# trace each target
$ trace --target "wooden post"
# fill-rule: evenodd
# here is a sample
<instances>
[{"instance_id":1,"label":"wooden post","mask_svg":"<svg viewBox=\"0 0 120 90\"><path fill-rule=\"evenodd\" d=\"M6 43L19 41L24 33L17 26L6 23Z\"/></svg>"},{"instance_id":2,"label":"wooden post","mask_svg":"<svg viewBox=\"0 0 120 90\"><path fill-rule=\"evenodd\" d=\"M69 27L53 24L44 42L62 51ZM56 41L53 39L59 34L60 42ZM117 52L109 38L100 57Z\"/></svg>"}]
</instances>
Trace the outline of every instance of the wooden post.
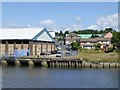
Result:
<instances>
[{"instance_id":1,"label":"wooden post","mask_svg":"<svg viewBox=\"0 0 120 90\"><path fill-rule=\"evenodd\" d=\"M16 49L16 42L14 42L14 49Z\"/></svg>"},{"instance_id":2,"label":"wooden post","mask_svg":"<svg viewBox=\"0 0 120 90\"><path fill-rule=\"evenodd\" d=\"M103 63L103 69L104 67L104 61Z\"/></svg>"},{"instance_id":3,"label":"wooden post","mask_svg":"<svg viewBox=\"0 0 120 90\"><path fill-rule=\"evenodd\" d=\"M21 49L23 49L23 40L21 43Z\"/></svg>"},{"instance_id":4,"label":"wooden post","mask_svg":"<svg viewBox=\"0 0 120 90\"><path fill-rule=\"evenodd\" d=\"M41 52L44 52L42 51L43 49L43 45L41 41Z\"/></svg>"},{"instance_id":5,"label":"wooden post","mask_svg":"<svg viewBox=\"0 0 120 90\"><path fill-rule=\"evenodd\" d=\"M48 51L48 42L46 42L46 54Z\"/></svg>"},{"instance_id":6,"label":"wooden post","mask_svg":"<svg viewBox=\"0 0 120 90\"><path fill-rule=\"evenodd\" d=\"M110 62L109 64L109 69L110 67Z\"/></svg>"},{"instance_id":7,"label":"wooden post","mask_svg":"<svg viewBox=\"0 0 120 90\"><path fill-rule=\"evenodd\" d=\"M52 43L51 45L51 52L52 50Z\"/></svg>"},{"instance_id":8,"label":"wooden post","mask_svg":"<svg viewBox=\"0 0 120 90\"><path fill-rule=\"evenodd\" d=\"M35 43L35 55L37 55L37 43Z\"/></svg>"},{"instance_id":9,"label":"wooden post","mask_svg":"<svg viewBox=\"0 0 120 90\"><path fill-rule=\"evenodd\" d=\"M92 68L92 64L90 62L90 68Z\"/></svg>"},{"instance_id":10,"label":"wooden post","mask_svg":"<svg viewBox=\"0 0 120 90\"><path fill-rule=\"evenodd\" d=\"M115 68L117 68L117 64L115 62Z\"/></svg>"},{"instance_id":11,"label":"wooden post","mask_svg":"<svg viewBox=\"0 0 120 90\"><path fill-rule=\"evenodd\" d=\"M55 50L55 43L54 45L54 52Z\"/></svg>"},{"instance_id":12,"label":"wooden post","mask_svg":"<svg viewBox=\"0 0 120 90\"><path fill-rule=\"evenodd\" d=\"M74 67L77 67L77 61L74 62Z\"/></svg>"},{"instance_id":13,"label":"wooden post","mask_svg":"<svg viewBox=\"0 0 120 90\"><path fill-rule=\"evenodd\" d=\"M32 41L29 41L29 43L30 55L33 55L33 45Z\"/></svg>"},{"instance_id":14,"label":"wooden post","mask_svg":"<svg viewBox=\"0 0 120 90\"><path fill-rule=\"evenodd\" d=\"M5 54L8 55L8 41L6 41L5 46Z\"/></svg>"}]
</instances>

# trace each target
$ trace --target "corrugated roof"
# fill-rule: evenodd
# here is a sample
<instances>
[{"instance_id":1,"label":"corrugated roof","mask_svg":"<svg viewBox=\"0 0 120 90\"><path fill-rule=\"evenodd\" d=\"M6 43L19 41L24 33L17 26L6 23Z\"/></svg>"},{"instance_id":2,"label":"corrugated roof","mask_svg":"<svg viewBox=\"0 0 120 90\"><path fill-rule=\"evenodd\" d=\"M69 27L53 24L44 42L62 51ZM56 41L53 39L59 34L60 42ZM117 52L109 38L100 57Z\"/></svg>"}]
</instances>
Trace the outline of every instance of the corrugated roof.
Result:
<instances>
[{"instance_id":1,"label":"corrugated roof","mask_svg":"<svg viewBox=\"0 0 120 90\"><path fill-rule=\"evenodd\" d=\"M92 35L102 36L102 34L80 34L78 35L82 38L91 38Z\"/></svg>"},{"instance_id":2,"label":"corrugated roof","mask_svg":"<svg viewBox=\"0 0 120 90\"><path fill-rule=\"evenodd\" d=\"M33 38L45 28L15 28L13 29L0 29L0 35L1 33L0 38L0 40L11 39L27 39L31 40ZM53 35L54 37L54 32L50 32L51 36ZM47 38L44 38L44 41L47 41ZM52 33L52 34L51 35L51 33Z\"/></svg>"},{"instance_id":3,"label":"corrugated roof","mask_svg":"<svg viewBox=\"0 0 120 90\"><path fill-rule=\"evenodd\" d=\"M52 37L55 38L55 32L54 31L48 30Z\"/></svg>"}]
</instances>

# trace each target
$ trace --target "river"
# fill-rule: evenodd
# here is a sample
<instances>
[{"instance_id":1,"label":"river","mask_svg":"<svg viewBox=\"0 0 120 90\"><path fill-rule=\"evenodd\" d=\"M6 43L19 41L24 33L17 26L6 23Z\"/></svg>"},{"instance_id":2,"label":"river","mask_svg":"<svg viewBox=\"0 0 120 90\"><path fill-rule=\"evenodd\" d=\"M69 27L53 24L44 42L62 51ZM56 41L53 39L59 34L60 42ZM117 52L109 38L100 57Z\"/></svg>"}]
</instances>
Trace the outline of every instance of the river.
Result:
<instances>
[{"instance_id":1,"label":"river","mask_svg":"<svg viewBox=\"0 0 120 90\"><path fill-rule=\"evenodd\" d=\"M5 88L118 88L118 69L112 68L101 68L97 69L83 68L84 69L78 68L57 68L33 67L4 67L6 66L2 67L2 87Z\"/></svg>"}]
</instances>

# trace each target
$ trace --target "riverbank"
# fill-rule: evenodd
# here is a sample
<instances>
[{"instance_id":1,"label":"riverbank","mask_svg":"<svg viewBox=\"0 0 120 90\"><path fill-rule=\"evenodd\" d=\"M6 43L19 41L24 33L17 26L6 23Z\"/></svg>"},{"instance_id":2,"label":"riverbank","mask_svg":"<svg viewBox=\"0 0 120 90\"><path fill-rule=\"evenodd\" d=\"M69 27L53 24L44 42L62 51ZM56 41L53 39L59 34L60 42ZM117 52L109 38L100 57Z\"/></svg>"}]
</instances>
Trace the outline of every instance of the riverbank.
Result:
<instances>
[{"instance_id":1,"label":"riverbank","mask_svg":"<svg viewBox=\"0 0 120 90\"><path fill-rule=\"evenodd\" d=\"M107 53L104 52L99 50L100 51L96 50L98 51L93 50L95 51L89 50L81 50L83 51L79 51L78 53L79 54L75 56L78 58L83 58L85 61L90 62L94 61L97 62L101 61L104 62L118 62L119 58L119 54L115 52L111 52Z\"/></svg>"}]
</instances>

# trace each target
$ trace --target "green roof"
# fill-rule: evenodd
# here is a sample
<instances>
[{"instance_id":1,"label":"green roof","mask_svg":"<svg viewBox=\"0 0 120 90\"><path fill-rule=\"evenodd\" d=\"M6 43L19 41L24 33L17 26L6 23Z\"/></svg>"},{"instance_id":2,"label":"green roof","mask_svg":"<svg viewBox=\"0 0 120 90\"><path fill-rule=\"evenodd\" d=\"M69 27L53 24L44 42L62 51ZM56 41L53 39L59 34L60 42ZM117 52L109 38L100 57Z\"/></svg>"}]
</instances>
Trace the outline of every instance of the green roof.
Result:
<instances>
[{"instance_id":1,"label":"green roof","mask_svg":"<svg viewBox=\"0 0 120 90\"><path fill-rule=\"evenodd\" d=\"M78 35L82 38L91 38L91 36L94 34L84 34L80 34ZM95 34L93 35L96 35L100 37L101 36L103 35L101 34Z\"/></svg>"}]
</instances>

